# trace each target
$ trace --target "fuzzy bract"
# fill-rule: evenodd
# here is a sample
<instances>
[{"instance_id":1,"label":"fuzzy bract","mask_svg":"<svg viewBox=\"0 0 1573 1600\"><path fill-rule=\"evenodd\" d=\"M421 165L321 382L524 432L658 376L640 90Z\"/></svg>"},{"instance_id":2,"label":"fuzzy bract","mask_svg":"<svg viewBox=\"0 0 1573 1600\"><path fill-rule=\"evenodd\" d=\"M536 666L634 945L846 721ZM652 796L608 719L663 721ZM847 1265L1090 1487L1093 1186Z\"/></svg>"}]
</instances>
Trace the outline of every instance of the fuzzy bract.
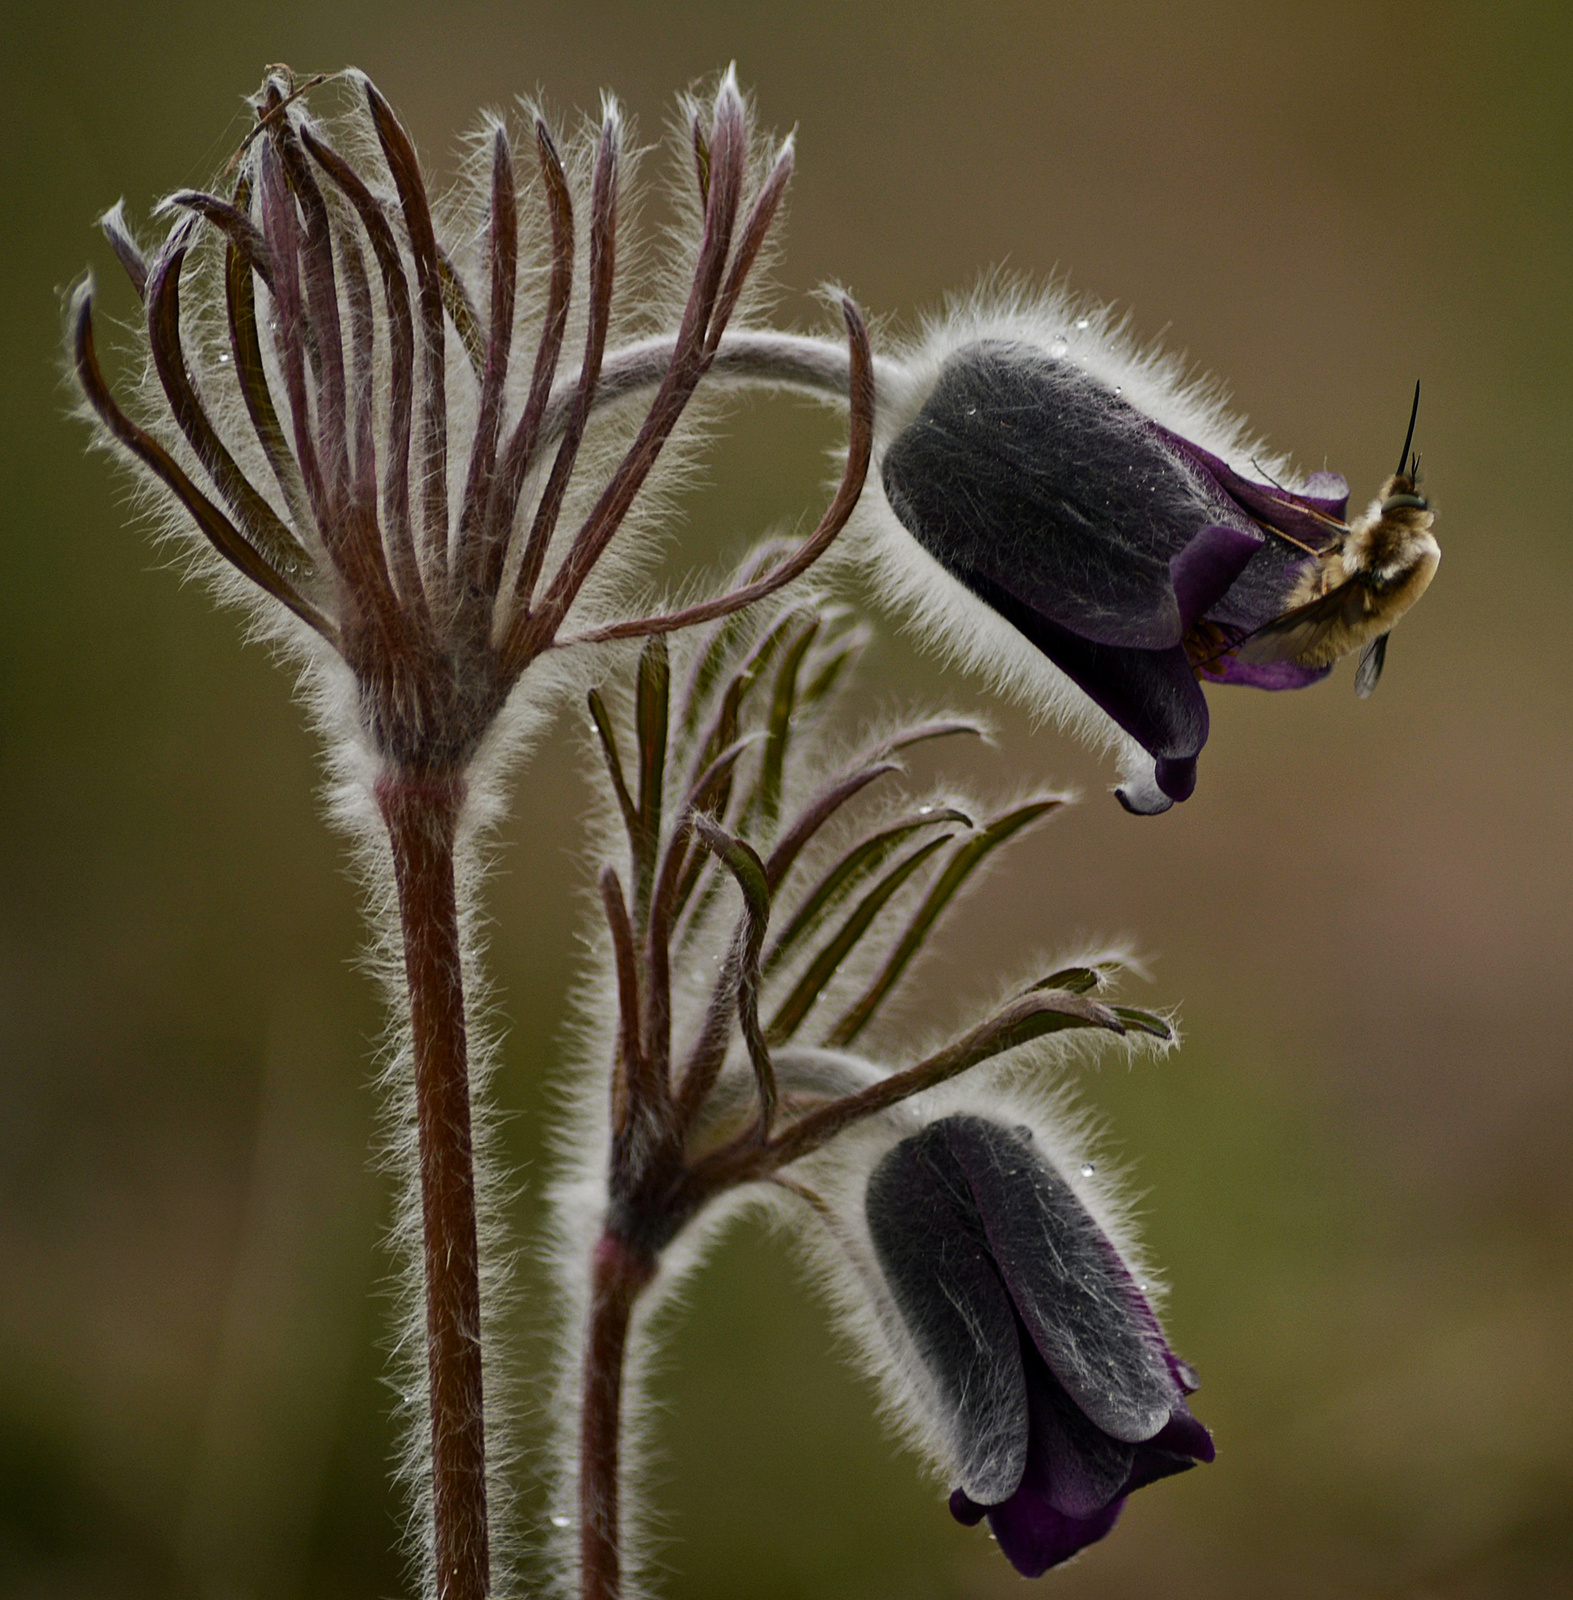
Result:
<instances>
[{"instance_id":1,"label":"fuzzy bract","mask_svg":"<svg viewBox=\"0 0 1573 1600\"><path fill-rule=\"evenodd\" d=\"M968 1113L941 1118L891 1147L877 1163L868 1182L864 1208L874 1251L897 1312L925 1367L952 1458L952 1514L969 1526L986 1516L1004 1553L1023 1574L1034 1578L1109 1533L1131 1491L1213 1458L1212 1439L1185 1404L1197 1380L1166 1344L1152 1309L1115 1247L1028 1130Z\"/></svg>"}]
</instances>

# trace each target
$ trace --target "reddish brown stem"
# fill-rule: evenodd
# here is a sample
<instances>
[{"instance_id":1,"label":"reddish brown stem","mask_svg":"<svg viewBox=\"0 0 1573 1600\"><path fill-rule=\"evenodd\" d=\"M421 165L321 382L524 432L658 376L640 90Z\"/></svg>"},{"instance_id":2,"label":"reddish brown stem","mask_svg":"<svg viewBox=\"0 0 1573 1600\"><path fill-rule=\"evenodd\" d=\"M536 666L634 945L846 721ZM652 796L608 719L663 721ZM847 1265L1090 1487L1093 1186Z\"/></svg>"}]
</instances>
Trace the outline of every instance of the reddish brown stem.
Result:
<instances>
[{"instance_id":1,"label":"reddish brown stem","mask_svg":"<svg viewBox=\"0 0 1573 1600\"><path fill-rule=\"evenodd\" d=\"M477 1229L464 995L454 873L454 841L465 786L459 778L391 772L378 781L377 796L392 847L402 926L413 1044L424 1250L428 1384L430 1404L437 1600L485 1600L490 1587Z\"/></svg>"},{"instance_id":2,"label":"reddish brown stem","mask_svg":"<svg viewBox=\"0 0 1573 1600\"><path fill-rule=\"evenodd\" d=\"M591 1298L583 1380L579 1497L582 1600L618 1600L621 1590L619 1499L621 1398L628 1331L635 1301L654 1275L654 1261L609 1232L599 1240L593 1255Z\"/></svg>"}]
</instances>

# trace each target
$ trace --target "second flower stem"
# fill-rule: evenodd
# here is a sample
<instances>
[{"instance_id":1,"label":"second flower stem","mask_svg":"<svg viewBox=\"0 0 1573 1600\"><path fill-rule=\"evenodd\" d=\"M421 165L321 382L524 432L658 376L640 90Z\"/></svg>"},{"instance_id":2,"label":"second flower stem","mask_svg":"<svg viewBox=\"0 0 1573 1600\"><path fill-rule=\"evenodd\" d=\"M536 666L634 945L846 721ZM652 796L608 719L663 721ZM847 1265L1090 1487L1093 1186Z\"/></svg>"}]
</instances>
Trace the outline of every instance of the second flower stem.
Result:
<instances>
[{"instance_id":1,"label":"second flower stem","mask_svg":"<svg viewBox=\"0 0 1573 1600\"><path fill-rule=\"evenodd\" d=\"M592 1258L591 1295L583 1381L580 1451L579 1519L582 1600L617 1600L621 1593L620 1464L621 1401L628 1332L635 1301L654 1275L655 1263L609 1231L598 1241Z\"/></svg>"},{"instance_id":2,"label":"second flower stem","mask_svg":"<svg viewBox=\"0 0 1573 1600\"><path fill-rule=\"evenodd\" d=\"M437 1600L486 1600L490 1585L478 1244L462 956L454 873L454 846L464 787L462 779L394 771L380 779L376 792L391 844L399 901L411 1022L421 1198L436 1584Z\"/></svg>"}]
</instances>

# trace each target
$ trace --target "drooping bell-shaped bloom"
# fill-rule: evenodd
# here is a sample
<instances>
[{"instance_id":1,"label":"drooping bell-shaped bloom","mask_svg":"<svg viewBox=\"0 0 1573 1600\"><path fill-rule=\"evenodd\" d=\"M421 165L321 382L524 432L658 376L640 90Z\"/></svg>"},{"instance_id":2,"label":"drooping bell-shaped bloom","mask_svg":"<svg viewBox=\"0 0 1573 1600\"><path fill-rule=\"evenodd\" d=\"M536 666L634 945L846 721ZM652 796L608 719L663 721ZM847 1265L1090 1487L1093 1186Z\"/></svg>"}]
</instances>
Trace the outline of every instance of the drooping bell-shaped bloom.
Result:
<instances>
[{"instance_id":1,"label":"drooping bell-shaped bloom","mask_svg":"<svg viewBox=\"0 0 1573 1600\"><path fill-rule=\"evenodd\" d=\"M870 1176L864 1205L874 1249L897 1312L927 1372L955 1473L951 1512L968 1526L986 1517L1004 1553L1024 1576L1036 1577L1109 1533L1132 1491L1214 1457L1212 1438L1186 1405L1197 1378L1169 1349L1150 1305L1118 1251L1062 1174L1038 1149L1028 1129L960 1113L932 1123L887 1151Z\"/></svg>"},{"instance_id":2,"label":"drooping bell-shaped bloom","mask_svg":"<svg viewBox=\"0 0 1573 1600\"><path fill-rule=\"evenodd\" d=\"M1151 814L1191 795L1210 724L1202 679L1276 689L1300 687L1326 677L1329 665L1298 660L1286 649L1242 661L1236 648L1298 603L1325 550L1344 533L1348 488L1342 477L1317 473L1296 492L1244 478L1215 453L1163 424L1137 401L1176 397L1166 372L1140 363L1103 340L1088 358L1067 342L1010 336L1008 319L976 339L955 341L935 360L885 443L880 471L885 499L907 534L1021 643L1037 649L1152 759L1117 791L1128 810ZM1173 421L1195 416L1226 436L1213 408L1196 404L1180 389ZM1124 393L1122 361L1137 381Z\"/></svg>"}]
</instances>

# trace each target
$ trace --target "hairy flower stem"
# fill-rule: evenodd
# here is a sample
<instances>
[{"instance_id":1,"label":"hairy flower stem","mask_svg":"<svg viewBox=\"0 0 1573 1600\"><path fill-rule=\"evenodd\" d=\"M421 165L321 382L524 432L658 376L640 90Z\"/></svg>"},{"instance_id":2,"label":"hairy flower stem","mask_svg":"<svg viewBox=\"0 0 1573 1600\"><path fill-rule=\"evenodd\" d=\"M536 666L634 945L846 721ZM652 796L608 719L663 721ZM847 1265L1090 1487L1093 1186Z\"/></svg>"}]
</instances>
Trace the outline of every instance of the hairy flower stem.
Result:
<instances>
[{"instance_id":1,"label":"hairy flower stem","mask_svg":"<svg viewBox=\"0 0 1573 1600\"><path fill-rule=\"evenodd\" d=\"M847 403L855 361L849 343L821 337L769 330L747 329L724 334L707 370L707 386L790 389L841 406ZM676 344L672 336L658 336L606 352L598 376L594 403L599 410L656 389L671 365ZM577 373L560 378L544 411L539 434L545 443L559 438L567 429L578 381ZM871 355L866 359L875 384L889 389L898 383L902 370L898 364Z\"/></svg>"},{"instance_id":2,"label":"hairy flower stem","mask_svg":"<svg viewBox=\"0 0 1573 1600\"><path fill-rule=\"evenodd\" d=\"M634 1303L655 1274L656 1262L608 1230L599 1241L593 1255L589 1325L584 1368L581 1426L579 1508L582 1600L616 1600L621 1591L619 1497L621 1399L627 1338Z\"/></svg>"},{"instance_id":3,"label":"hairy flower stem","mask_svg":"<svg viewBox=\"0 0 1573 1600\"><path fill-rule=\"evenodd\" d=\"M399 901L412 1036L422 1215L436 1588L437 1600L486 1600L490 1585L486 1484L479 1267L464 990L454 871L455 832L466 785L461 778L394 771L378 780L376 795L391 843Z\"/></svg>"}]
</instances>

